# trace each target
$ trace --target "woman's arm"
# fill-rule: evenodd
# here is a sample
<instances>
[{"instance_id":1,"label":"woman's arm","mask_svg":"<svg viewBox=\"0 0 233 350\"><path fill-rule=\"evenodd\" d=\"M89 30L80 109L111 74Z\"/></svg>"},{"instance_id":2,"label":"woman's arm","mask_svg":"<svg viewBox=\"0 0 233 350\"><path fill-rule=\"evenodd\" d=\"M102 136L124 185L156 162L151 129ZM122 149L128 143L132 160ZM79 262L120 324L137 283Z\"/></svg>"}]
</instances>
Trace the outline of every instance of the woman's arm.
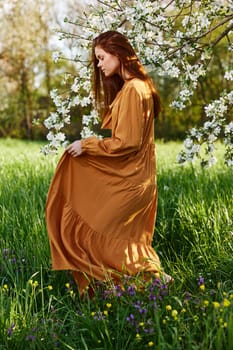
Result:
<instances>
[{"instance_id":1,"label":"woman's arm","mask_svg":"<svg viewBox=\"0 0 233 350\"><path fill-rule=\"evenodd\" d=\"M93 137L81 140L82 153L86 153L91 155L115 157L125 155L139 150L141 146L143 134L144 122L143 100L142 95L138 92L134 86L130 84L122 93L119 110L116 119L116 124L113 128L112 133L112 137L108 138L100 139Z\"/></svg>"}]
</instances>

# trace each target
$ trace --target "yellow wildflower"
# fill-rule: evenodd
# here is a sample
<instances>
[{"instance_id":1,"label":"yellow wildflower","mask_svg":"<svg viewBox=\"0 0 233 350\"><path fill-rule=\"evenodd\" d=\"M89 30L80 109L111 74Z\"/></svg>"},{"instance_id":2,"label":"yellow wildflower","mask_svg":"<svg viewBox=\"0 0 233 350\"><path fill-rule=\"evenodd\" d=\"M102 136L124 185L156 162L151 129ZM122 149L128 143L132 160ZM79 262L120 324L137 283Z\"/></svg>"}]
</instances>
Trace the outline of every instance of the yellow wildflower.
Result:
<instances>
[{"instance_id":1,"label":"yellow wildflower","mask_svg":"<svg viewBox=\"0 0 233 350\"><path fill-rule=\"evenodd\" d=\"M228 307L232 304L231 303L228 299L224 299L223 301L223 305L224 307Z\"/></svg>"},{"instance_id":2,"label":"yellow wildflower","mask_svg":"<svg viewBox=\"0 0 233 350\"><path fill-rule=\"evenodd\" d=\"M229 298L232 299L233 299L233 294L230 294Z\"/></svg>"},{"instance_id":3,"label":"yellow wildflower","mask_svg":"<svg viewBox=\"0 0 233 350\"><path fill-rule=\"evenodd\" d=\"M111 308L112 306L112 304L111 303L107 303L106 306L107 308Z\"/></svg>"},{"instance_id":4,"label":"yellow wildflower","mask_svg":"<svg viewBox=\"0 0 233 350\"><path fill-rule=\"evenodd\" d=\"M70 287L70 283L66 283L65 286L68 290Z\"/></svg>"},{"instance_id":5,"label":"yellow wildflower","mask_svg":"<svg viewBox=\"0 0 233 350\"><path fill-rule=\"evenodd\" d=\"M199 287L199 288L201 291L205 291L205 285L203 284L202 283Z\"/></svg>"},{"instance_id":6,"label":"yellow wildflower","mask_svg":"<svg viewBox=\"0 0 233 350\"><path fill-rule=\"evenodd\" d=\"M47 289L50 291L53 290L53 286L52 285L48 285Z\"/></svg>"},{"instance_id":7,"label":"yellow wildflower","mask_svg":"<svg viewBox=\"0 0 233 350\"><path fill-rule=\"evenodd\" d=\"M144 326L144 322L140 322L139 325L139 326L143 327Z\"/></svg>"},{"instance_id":8,"label":"yellow wildflower","mask_svg":"<svg viewBox=\"0 0 233 350\"><path fill-rule=\"evenodd\" d=\"M166 319L163 319L162 322L164 324L166 324L167 320L166 322Z\"/></svg>"},{"instance_id":9,"label":"yellow wildflower","mask_svg":"<svg viewBox=\"0 0 233 350\"><path fill-rule=\"evenodd\" d=\"M209 301L208 300L204 300L203 302L204 306L208 306L209 305Z\"/></svg>"},{"instance_id":10,"label":"yellow wildflower","mask_svg":"<svg viewBox=\"0 0 233 350\"><path fill-rule=\"evenodd\" d=\"M227 322L224 322L223 327L223 328L227 328Z\"/></svg>"},{"instance_id":11,"label":"yellow wildflower","mask_svg":"<svg viewBox=\"0 0 233 350\"><path fill-rule=\"evenodd\" d=\"M149 347L152 347L154 344L151 340L148 344Z\"/></svg>"},{"instance_id":12,"label":"yellow wildflower","mask_svg":"<svg viewBox=\"0 0 233 350\"><path fill-rule=\"evenodd\" d=\"M171 311L172 310L172 306L170 305L166 305L166 309L167 311Z\"/></svg>"},{"instance_id":13,"label":"yellow wildflower","mask_svg":"<svg viewBox=\"0 0 233 350\"><path fill-rule=\"evenodd\" d=\"M220 307L220 303L215 301L213 302L212 302L215 309L216 307L216 309Z\"/></svg>"},{"instance_id":14,"label":"yellow wildflower","mask_svg":"<svg viewBox=\"0 0 233 350\"><path fill-rule=\"evenodd\" d=\"M141 337L141 336L138 332L136 335L137 340L138 339L142 338Z\"/></svg>"},{"instance_id":15,"label":"yellow wildflower","mask_svg":"<svg viewBox=\"0 0 233 350\"><path fill-rule=\"evenodd\" d=\"M172 317L176 318L178 314L178 311L176 310L172 310L171 314L172 316Z\"/></svg>"},{"instance_id":16,"label":"yellow wildflower","mask_svg":"<svg viewBox=\"0 0 233 350\"><path fill-rule=\"evenodd\" d=\"M104 310L103 313L105 316L108 316L108 311L106 310Z\"/></svg>"},{"instance_id":17,"label":"yellow wildflower","mask_svg":"<svg viewBox=\"0 0 233 350\"><path fill-rule=\"evenodd\" d=\"M95 316L96 312L91 312L91 316Z\"/></svg>"},{"instance_id":18,"label":"yellow wildflower","mask_svg":"<svg viewBox=\"0 0 233 350\"><path fill-rule=\"evenodd\" d=\"M8 285L6 284L4 284L3 287L4 290L8 290Z\"/></svg>"}]
</instances>

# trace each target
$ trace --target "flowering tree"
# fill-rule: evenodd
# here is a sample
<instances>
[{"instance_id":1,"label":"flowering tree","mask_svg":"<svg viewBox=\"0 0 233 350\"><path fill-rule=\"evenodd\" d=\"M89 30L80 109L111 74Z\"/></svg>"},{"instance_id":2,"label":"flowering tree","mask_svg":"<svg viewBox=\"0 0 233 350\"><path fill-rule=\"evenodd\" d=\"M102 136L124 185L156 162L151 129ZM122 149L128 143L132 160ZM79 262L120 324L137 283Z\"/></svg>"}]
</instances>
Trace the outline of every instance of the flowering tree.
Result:
<instances>
[{"instance_id":1,"label":"flowering tree","mask_svg":"<svg viewBox=\"0 0 233 350\"><path fill-rule=\"evenodd\" d=\"M137 52L142 62L150 71L155 72L159 79L168 78L177 79L176 97L171 104L173 108L181 110L191 103L193 94L198 85L200 79L204 77L210 66L214 53L215 47L224 43L228 56L232 55L233 49L233 1L215 0L196 1L192 0L159 0L155 1L141 0L114 0L110 2L106 0L98 0L96 4L88 7L88 11L72 20L64 20L76 28L76 33L66 32L61 33L62 38L73 38L74 44L71 57L76 63L77 74L71 85L71 94L64 99L54 90L52 96L57 108L56 112L51 114L45 121L45 125L49 130L47 137L50 142L44 149L45 153L55 150L65 141L65 136L61 129L70 121L69 112L74 105L90 106L91 114L82 116L83 120L82 138L88 137L93 134L92 125L99 121L96 112L92 107L93 98L91 92L91 85L90 46L92 41L100 32L113 29L126 34ZM228 89L223 91L219 97L205 106L206 121L202 127L191 129L187 134L183 149L178 156L178 162L192 161L199 156L202 165L211 166L216 160L213 154L215 141L222 138L225 145L225 161L227 165L233 165L233 122L229 120L233 101L232 83L233 79L233 60L227 59L224 65L224 78L229 81ZM63 53L55 53L55 59L63 58Z\"/></svg>"}]
</instances>

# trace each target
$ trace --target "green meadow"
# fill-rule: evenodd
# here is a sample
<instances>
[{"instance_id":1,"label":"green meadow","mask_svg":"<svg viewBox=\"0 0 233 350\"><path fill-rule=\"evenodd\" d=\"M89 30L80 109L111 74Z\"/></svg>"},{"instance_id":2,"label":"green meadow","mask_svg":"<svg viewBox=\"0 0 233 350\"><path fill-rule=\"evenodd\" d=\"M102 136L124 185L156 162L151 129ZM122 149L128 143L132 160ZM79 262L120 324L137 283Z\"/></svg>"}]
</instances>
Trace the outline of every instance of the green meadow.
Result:
<instances>
[{"instance_id":1,"label":"green meadow","mask_svg":"<svg viewBox=\"0 0 233 350\"><path fill-rule=\"evenodd\" d=\"M41 145L37 143L7 139L0 142L0 349L19 350L37 349L104 350L142 350L146 349L163 350L233 350L233 171L220 160L212 169L202 169L197 163L180 166L176 163L176 155L183 145L174 142L168 143L157 142L157 178L159 193L159 201L153 245L160 257L165 271L173 276L176 282L170 286L164 285L158 280L143 282L139 277L123 278L121 285L115 286L109 281L95 285L95 297L89 298L88 289L81 299L69 272L53 272L50 268L50 255L44 213L47 191L58 160L58 156L43 156L40 152ZM223 151L220 144L217 152L221 155Z\"/></svg>"}]
</instances>

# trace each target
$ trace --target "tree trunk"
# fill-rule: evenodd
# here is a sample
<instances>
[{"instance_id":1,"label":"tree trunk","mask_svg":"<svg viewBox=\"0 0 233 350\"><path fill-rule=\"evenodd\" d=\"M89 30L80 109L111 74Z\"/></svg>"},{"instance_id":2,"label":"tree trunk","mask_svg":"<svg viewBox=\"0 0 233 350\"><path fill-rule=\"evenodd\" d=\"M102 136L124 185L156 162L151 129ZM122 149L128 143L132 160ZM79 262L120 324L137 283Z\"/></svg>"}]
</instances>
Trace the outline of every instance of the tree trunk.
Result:
<instances>
[{"instance_id":1,"label":"tree trunk","mask_svg":"<svg viewBox=\"0 0 233 350\"><path fill-rule=\"evenodd\" d=\"M25 133L28 139L32 140L33 139L32 120L32 102L30 90L29 88L28 73L24 63L23 61L22 67L20 85L20 105L23 107L21 108L22 114L22 118L25 129Z\"/></svg>"}]
</instances>

